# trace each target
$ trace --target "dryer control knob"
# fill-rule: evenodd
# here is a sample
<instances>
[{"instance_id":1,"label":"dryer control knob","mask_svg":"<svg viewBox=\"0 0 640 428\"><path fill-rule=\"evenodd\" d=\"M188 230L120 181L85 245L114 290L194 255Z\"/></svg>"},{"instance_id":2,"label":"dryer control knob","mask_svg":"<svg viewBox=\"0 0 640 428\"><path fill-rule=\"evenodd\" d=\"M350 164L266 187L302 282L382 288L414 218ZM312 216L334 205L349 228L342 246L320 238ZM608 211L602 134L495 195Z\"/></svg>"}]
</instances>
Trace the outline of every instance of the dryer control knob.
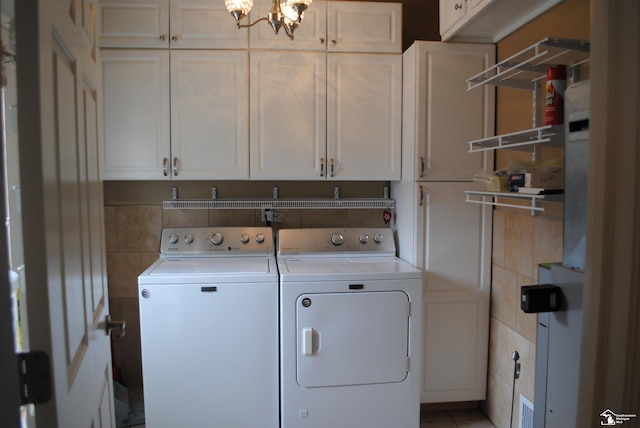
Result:
<instances>
[{"instance_id":1,"label":"dryer control knob","mask_svg":"<svg viewBox=\"0 0 640 428\"><path fill-rule=\"evenodd\" d=\"M240 239L241 243L245 244L248 243L249 239L249 235L245 233L241 235Z\"/></svg>"},{"instance_id":2,"label":"dryer control knob","mask_svg":"<svg viewBox=\"0 0 640 428\"><path fill-rule=\"evenodd\" d=\"M212 235L211 240L212 244L216 245L220 245L224 240L224 238L222 234L218 232L217 232Z\"/></svg>"},{"instance_id":3,"label":"dryer control knob","mask_svg":"<svg viewBox=\"0 0 640 428\"><path fill-rule=\"evenodd\" d=\"M369 236L365 234L361 234L363 235L360 235L359 240L362 244L364 244L368 243L369 239Z\"/></svg>"},{"instance_id":4,"label":"dryer control knob","mask_svg":"<svg viewBox=\"0 0 640 428\"><path fill-rule=\"evenodd\" d=\"M374 241L379 244L383 242L384 236L381 234L376 234L374 238Z\"/></svg>"},{"instance_id":5,"label":"dryer control knob","mask_svg":"<svg viewBox=\"0 0 640 428\"><path fill-rule=\"evenodd\" d=\"M184 242L188 244L191 244L194 240L194 236L191 234L187 234L184 238Z\"/></svg>"},{"instance_id":6,"label":"dryer control knob","mask_svg":"<svg viewBox=\"0 0 640 428\"><path fill-rule=\"evenodd\" d=\"M261 243L263 243L265 239L265 235L262 233L258 233L256 236L256 242Z\"/></svg>"},{"instance_id":7,"label":"dryer control knob","mask_svg":"<svg viewBox=\"0 0 640 428\"><path fill-rule=\"evenodd\" d=\"M339 245L343 244L344 240L344 238L342 234L338 233L334 233L331 238L331 242L335 245Z\"/></svg>"},{"instance_id":8,"label":"dryer control knob","mask_svg":"<svg viewBox=\"0 0 640 428\"><path fill-rule=\"evenodd\" d=\"M179 239L178 235L174 234L171 234L169 237L169 243L171 244L175 244L177 243Z\"/></svg>"}]
</instances>

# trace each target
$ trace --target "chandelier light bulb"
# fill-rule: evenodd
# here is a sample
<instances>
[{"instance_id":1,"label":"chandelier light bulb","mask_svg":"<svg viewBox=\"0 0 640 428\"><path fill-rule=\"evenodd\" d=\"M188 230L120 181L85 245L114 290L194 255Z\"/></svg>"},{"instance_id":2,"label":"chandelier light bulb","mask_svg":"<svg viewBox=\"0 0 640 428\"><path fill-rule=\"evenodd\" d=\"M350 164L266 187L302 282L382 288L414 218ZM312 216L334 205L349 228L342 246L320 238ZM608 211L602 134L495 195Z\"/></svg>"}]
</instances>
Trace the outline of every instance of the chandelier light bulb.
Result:
<instances>
[{"instance_id":1,"label":"chandelier light bulb","mask_svg":"<svg viewBox=\"0 0 640 428\"><path fill-rule=\"evenodd\" d=\"M248 15L253 5L253 0L225 0L225 4L227 9L235 19L237 29L250 27L261 21L267 21L273 29L275 34L278 34L279 29L284 26L289 39L293 39L293 33L298 26L302 21L304 11L308 8L313 0L272 0L272 6L267 16L247 25L241 25L239 20Z\"/></svg>"},{"instance_id":2,"label":"chandelier light bulb","mask_svg":"<svg viewBox=\"0 0 640 428\"><path fill-rule=\"evenodd\" d=\"M253 0L225 0L226 9L230 12L239 11L246 16L250 11L253 5Z\"/></svg>"}]
</instances>

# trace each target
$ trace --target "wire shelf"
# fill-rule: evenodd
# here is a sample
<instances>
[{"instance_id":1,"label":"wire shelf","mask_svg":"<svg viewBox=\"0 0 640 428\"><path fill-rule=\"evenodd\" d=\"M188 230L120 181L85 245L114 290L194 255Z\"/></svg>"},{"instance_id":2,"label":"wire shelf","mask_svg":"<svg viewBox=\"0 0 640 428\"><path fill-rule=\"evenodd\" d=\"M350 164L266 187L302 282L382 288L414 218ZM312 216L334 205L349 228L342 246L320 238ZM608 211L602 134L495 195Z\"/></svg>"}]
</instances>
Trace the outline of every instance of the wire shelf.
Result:
<instances>
[{"instance_id":1,"label":"wire shelf","mask_svg":"<svg viewBox=\"0 0 640 428\"><path fill-rule=\"evenodd\" d=\"M503 61L467 80L468 91L482 85L489 85L509 87L523 89L532 89L534 84L540 80L546 78L547 68L551 65L566 65L568 75L589 61L590 44L588 40L581 40L550 38L546 38Z\"/></svg>"},{"instance_id":2,"label":"wire shelf","mask_svg":"<svg viewBox=\"0 0 640 428\"><path fill-rule=\"evenodd\" d=\"M395 200L386 198L382 199L341 199L336 199L226 199L204 200L182 200L178 199L174 200L163 201L163 209L391 209L395 208Z\"/></svg>"}]
</instances>

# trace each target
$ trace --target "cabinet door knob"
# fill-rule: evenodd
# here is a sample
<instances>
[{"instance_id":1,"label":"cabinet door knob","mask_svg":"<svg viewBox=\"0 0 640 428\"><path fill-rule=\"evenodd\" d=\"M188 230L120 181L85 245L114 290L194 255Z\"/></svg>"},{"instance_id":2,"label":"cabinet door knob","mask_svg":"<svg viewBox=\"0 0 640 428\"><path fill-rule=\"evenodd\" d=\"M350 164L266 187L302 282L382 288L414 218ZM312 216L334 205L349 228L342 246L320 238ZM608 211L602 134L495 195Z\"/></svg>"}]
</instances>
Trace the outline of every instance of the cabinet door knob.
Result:
<instances>
[{"instance_id":1,"label":"cabinet door knob","mask_svg":"<svg viewBox=\"0 0 640 428\"><path fill-rule=\"evenodd\" d=\"M419 206L423 206L424 204L424 191L423 186L419 186Z\"/></svg>"},{"instance_id":2,"label":"cabinet door knob","mask_svg":"<svg viewBox=\"0 0 640 428\"><path fill-rule=\"evenodd\" d=\"M324 177L325 158L321 158L320 161L320 176L323 177Z\"/></svg>"},{"instance_id":3,"label":"cabinet door knob","mask_svg":"<svg viewBox=\"0 0 640 428\"><path fill-rule=\"evenodd\" d=\"M330 161L330 177L334 177L335 167L335 162L333 158L331 158Z\"/></svg>"},{"instance_id":4,"label":"cabinet door knob","mask_svg":"<svg viewBox=\"0 0 640 428\"><path fill-rule=\"evenodd\" d=\"M163 34L159 36L159 40L161 41L165 41L167 36L166 34Z\"/></svg>"},{"instance_id":5,"label":"cabinet door knob","mask_svg":"<svg viewBox=\"0 0 640 428\"><path fill-rule=\"evenodd\" d=\"M332 45L336 45L337 41L336 43L336 40L331 40L330 43Z\"/></svg>"},{"instance_id":6,"label":"cabinet door knob","mask_svg":"<svg viewBox=\"0 0 640 428\"><path fill-rule=\"evenodd\" d=\"M420 159L420 168L419 177L421 177L421 179L424 175L425 167L425 160L423 156L421 156Z\"/></svg>"},{"instance_id":7,"label":"cabinet door knob","mask_svg":"<svg viewBox=\"0 0 640 428\"><path fill-rule=\"evenodd\" d=\"M459 10L462 9L462 4L455 4L455 10Z\"/></svg>"},{"instance_id":8,"label":"cabinet door knob","mask_svg":"<svg viewBox=\"0 0 640 428\"><path fill-rule=\"evenodd\" d=\"M325 39L324 38L320 38L320 40L319 38L320 44L324 44L325 43Z\"/></svg>"},{"instance_id":9,"label":"cabinet door knob","mask_svg":"<svg viewBox=\"0 0 640 428\"><path fill-rule=\"evenodd\" d=\"M166 157L164 157L163 162L163 175L166 177L168 174L168 168L167 170L168 162L168 158Z\"/></svg>"},{"instance_id":10,"label":"cabinet door knob","mask_svg":"<svg viewBox=\"0 0 640 428\"><path fill-rule=\"evenodd\" d=\"M173 162L173 174L175 176L173 177L178 176L178 158L176 157L174 157Z\"/></svg>"},{"instance_id":11,"label":"cabinet door knob","mask_svg":"<svg viewBox=\"0 0 640 428\"><path fill-rule=\"evenodd\" d=\"M171 41L174 42L176 42L178 40L178 36L176 35L175 35L171 37Z\"/></svg>"}]
</instances>

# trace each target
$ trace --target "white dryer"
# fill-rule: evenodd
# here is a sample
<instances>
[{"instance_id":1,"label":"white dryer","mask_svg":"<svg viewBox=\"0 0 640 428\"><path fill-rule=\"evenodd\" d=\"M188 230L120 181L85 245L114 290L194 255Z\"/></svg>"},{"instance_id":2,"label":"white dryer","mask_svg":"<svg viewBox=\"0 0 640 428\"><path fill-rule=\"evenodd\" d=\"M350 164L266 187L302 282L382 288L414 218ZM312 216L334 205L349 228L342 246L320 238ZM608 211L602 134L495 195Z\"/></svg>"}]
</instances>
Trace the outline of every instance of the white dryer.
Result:
<instances>
[{"instance_id":1,"label":"white dryer","mask_svg":"<svg viewBox=\"0 0 640 428\"><path fill-rule=\"evenodd\" d=\"M279 231L277 261L280 273L280 337L281 427L286 428L298 427L331 428L418 428L420 412L420 363L422 271L396 257L393 232L389 229L292 229Z\"/></svg>"},{"instance_id":2,"label":"white dryer","mask_svg":"<svg viewBox=\"0 0 640 428\"><path fill-rule=\"evenodd\" d=\"M151 428L232 427L278 428L279 424L278 369L278 278L272 229L268 228L169 228L162 231L160 258L138 277L144 399L146 426Z\"/></svg>"}]
</instances>

